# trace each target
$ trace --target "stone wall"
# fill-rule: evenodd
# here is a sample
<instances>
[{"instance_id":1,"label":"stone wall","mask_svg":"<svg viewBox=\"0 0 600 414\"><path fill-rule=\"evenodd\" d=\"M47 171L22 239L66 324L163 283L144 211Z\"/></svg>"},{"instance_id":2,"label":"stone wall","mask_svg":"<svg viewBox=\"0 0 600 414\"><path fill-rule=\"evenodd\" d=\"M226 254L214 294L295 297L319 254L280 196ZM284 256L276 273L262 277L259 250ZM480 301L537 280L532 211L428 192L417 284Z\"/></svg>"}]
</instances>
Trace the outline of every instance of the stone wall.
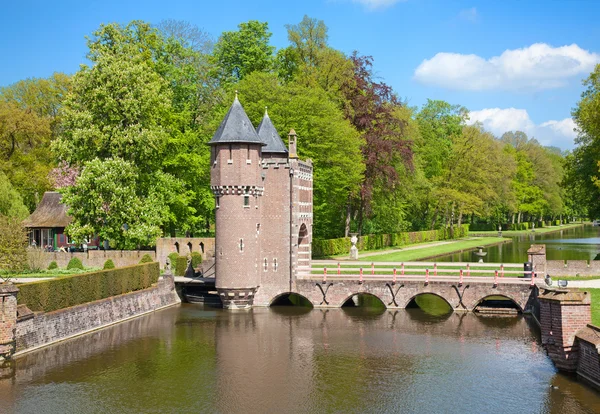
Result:
<instances>
[{"instance_id":1,"label":"stone wall","mask_svg":"<svg viewBox=\"0 0 600 414\"><path fill-rule=\"evenodd\" d=\"M161 277L156 285L150 288L88 303L47 313L38 313L19 318L16 325L16 347L17 355L25 352L117 323L150 312L179 303L180 300L176 293L173 276L168 275Z\"/></svg>"},{"instance_id":2,"label":"stone wall","mask_svg":"<svg viewBox=\"0 0 600 414\"><path fill-rule=\"evenodd\" d=\"M114 263L116 267L120 267L138 264L141 259L145 254L149 254L156 261L156 255L154 251L132 250L133 251L119 250L89 250L86 252L76 252L72 253L66 252L45 252L44 269L54 260L60 268L65 268L70 260L75 257L79 258L85 267L93 267L102 268L106 260L111 259Z\"/></svg>"},{"instance_id":3,"label":"stone wall","mask_svg":"<svg viewBox=\"0 0 600 414\"><path fill-rule=\"evenodd\" d=\"M175 252L185 256L189 253L196 252L202 254L203 262L213 262L215 254L215 238L194 238L176 237L174 238L159 238L156 242L156 259L160 264L162 269L164 268L168 255Z\"/></svg>"},{"instance_id":4,"label":"stone wall","mask_svg":"<svg viewBox=\"0 0 600 414\"><path fill-rule=\"evenodd\" d=\"M549 260L547 263L547 272L551 277L572 276L596 276L600 275L600 261L590 261L589 263L585 260L569 260L565 262L564 260Z\"/></svg>"}]
</instances>

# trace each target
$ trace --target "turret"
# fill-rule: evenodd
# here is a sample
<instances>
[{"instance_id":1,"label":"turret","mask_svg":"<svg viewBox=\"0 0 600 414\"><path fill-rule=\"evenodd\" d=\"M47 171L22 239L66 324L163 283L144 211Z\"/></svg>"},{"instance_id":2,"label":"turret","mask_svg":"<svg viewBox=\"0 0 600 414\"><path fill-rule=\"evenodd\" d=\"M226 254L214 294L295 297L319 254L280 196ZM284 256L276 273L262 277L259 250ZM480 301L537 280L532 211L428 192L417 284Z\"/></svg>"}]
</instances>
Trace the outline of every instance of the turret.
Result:
<instances>
[{"instance_id":1,"label":"turret","mask_svg":"<svg viewBox=\"0 0 600 414\"><path fill-rule=\"evenodd\" d=\"M215 217L216 235L215 239L216 279L216 287L225 308L244 308L251 307L256 290L260 283L259 269L260 253L261 201L264 188L261 167L261 150L264 145L240 103L236 94L234 101L218 129L209 143L211 147L211 188L215 196L216 210Z\"/></svg>"},{"instance_id":2,"label":"turret","mask_svg":"<svg viewBox=\"0 0 600 414\"><path fill-rule=\"evenodd\" d=\"M287 158L288 154L288 150L276 130L269 116L266 107L265 109L265 113L261 122L257 128L257 132L261 140L265 145L262 149L263 158Z\"/></svg>"}]
</instances>

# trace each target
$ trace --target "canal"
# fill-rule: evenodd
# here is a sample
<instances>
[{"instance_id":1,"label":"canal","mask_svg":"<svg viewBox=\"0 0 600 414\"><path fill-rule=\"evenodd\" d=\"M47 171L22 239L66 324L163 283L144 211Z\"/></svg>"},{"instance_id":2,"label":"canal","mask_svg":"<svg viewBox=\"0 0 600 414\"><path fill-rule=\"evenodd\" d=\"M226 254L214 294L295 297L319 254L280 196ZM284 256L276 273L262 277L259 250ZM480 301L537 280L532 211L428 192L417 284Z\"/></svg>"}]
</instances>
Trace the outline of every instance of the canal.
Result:
<instances>
[{"instance_id":1,"label":"canal","mask_svg":"<svg viewBox=\"0 0 600 414\"><path fill-rule=\"evenodd\" d=\"M14 362L12 374L0 380L0 412L5 413L329 413L437 413L600 413L600 395L569 377L558 374L541 347L538 328L526 317L481 317L474 314L456 313L434 316L419 309L395 310L360 308L322 310L297 307L276 307L245 312L230 312L193 305L182 305L142 317L22 356Z\"/></svg>"},{"instance_id":2,"label":"canal","mask_svg":"<svg viewBox=\"0 0 600 414\"><path fill-rule=\"evenodd\" d=\"M600 252L600 227L594 227L590 225L586 225L546 234L532 233L511 237L512 242L486 248L487 254L484 258L484 262L497 263L523 263L527 261L527 251L532 244L546 244L547 260L594 260ZM476 262L480 259L473 254L473 250L460 253L450 254L434 258L438 262Z\"/></svg>"}]
</instances>

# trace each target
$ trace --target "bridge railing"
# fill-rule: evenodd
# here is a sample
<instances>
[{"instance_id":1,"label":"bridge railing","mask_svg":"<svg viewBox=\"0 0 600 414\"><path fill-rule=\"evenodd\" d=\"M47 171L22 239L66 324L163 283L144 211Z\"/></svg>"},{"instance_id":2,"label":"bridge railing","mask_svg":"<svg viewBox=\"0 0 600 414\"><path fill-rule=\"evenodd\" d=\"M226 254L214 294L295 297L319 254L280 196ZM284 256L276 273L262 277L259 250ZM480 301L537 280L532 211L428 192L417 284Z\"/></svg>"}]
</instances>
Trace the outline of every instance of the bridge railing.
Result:
<instances>
[{"instance_id":1,"label":"bridge railing","mask_svg":"<svg viewBox=\"0 0 600 414\"><path fill-rule=\"evenodd\" d=\"M493 279L495 285L503 281L513 283L518 282L522 283L529 279L532 285L537 275L535 270L525 271L522 264L509 263L505 264L493 263L446 262L442 263L430 262L371 262L367 261L347 262L313 261L310 273L302 278L327 280L327 278L340 279L357 279L362 282L370 279L385 280L390 279L394 282L401 279L420 280L427 282L431 280L458 280L462 283L463 278L476 278L486 280Z\"/></svg>"}]
</instances>

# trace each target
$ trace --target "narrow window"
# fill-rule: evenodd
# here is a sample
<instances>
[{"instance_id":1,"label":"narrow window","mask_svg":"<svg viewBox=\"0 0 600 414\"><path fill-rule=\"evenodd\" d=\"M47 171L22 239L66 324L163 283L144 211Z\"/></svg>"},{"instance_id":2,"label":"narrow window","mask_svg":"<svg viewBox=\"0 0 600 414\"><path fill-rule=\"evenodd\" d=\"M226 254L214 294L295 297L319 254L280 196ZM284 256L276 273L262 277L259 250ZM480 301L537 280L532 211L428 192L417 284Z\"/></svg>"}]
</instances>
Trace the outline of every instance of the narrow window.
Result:
<instances>
[{"instance_id":1,"label":"narrow window","mask_svg":"<svg viewBox=\"0 0 600 414\"><path fill-rule=\"evenodd\" d=\"M257 233L261 232L260 231L260 223L257 223L256 228Z\"/></svg>"},{"instance_id":2,"label":"narrow window","mask_svg":"<svg viewBox=\"0 0 600 414\"><path fill-rule=\"evenodd\" d=\"M264 260L264 271L267 272L268 270L268 262L266 257Z\"/></svg>"},{"instance_id":3,"label":"narrow window","mask_svg":"<svg viewBox=\"0 0 600 414\"><path fill-rule=\"evenodd\" d=\"M274 272L277 272L278 266L277 260L275 257L273 260L273 264Z\"/></svg>"},{"instance_id":4,"label":"narrow window","mask_svg":"<svg viewBox=\"0 0 600 414\"><path fill-rule=\"evenodd\" d=\"M250 204L250 202L249 195L244 195L244 202L243 206L246 208L249 208Z\"/></svg>"},{"instance_id":5,"label":"narrow window","mask_svg":"<svg viewBox=\"0 0 600 414\"><path fill-rule=\"evenodd\" d=\"M232 153L232 144L229 144L229 157L227 163L229 164L233 164Z\"/></svg>"},{"instance_id":6,"label":"narrow window","mask_svg":"<svg viewBox=\"0 0 600 414\"><path fill-rule=\"evenodd\" d=\"M240 252L243 252L244 246L243 239L240 239L239 242L239 246Z\"/></svg>"},{"instance_id":7,"label":"narrow window","mask_svg":"<svg viewBox=\"0 0 600 414\"><path fill-rule=\"evenodd\" d=\"M250 146L248 143L247 148L247 160L250 160Z\"/></svg>"},{"instance_id":8,"label":"narrow window","mask_svg":"<svg viewBox=\"0 0 600 414\"><path fill-rule=\"evenodd\" d=\"M220 205L220 196L216 196L215 199L215 208L217 208L218 209Z\"/></svg>"}]
</instances>

